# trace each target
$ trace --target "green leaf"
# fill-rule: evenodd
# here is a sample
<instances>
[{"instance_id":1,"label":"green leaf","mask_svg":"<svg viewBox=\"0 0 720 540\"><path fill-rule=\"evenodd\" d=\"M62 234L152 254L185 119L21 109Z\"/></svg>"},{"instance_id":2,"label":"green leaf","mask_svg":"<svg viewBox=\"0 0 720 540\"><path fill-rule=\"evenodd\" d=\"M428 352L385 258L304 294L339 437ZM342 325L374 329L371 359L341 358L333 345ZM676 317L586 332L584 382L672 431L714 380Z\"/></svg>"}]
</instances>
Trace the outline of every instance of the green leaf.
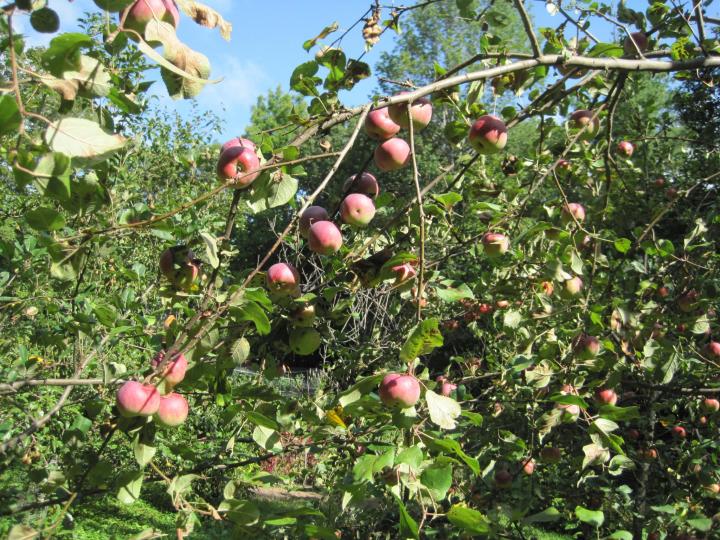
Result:
<instances>
[{"instance_id":1,"label":"green leaf","mask_svg":"<svg viewBox=\"0 0 720 540\"><path fill-rule=\"evenodd\" d=\"M303 47L304 51L309 51L319 40L323 39L335 31L340 27L337 21L327 26L315 37L304 42Z\"/></svg>"},{"instance_id":2,"label":"green leaf","mask_svg":"<svg viewBox=\"0 0 720 540\"><path fill-rule=\"evenodd\" d=\"M250 501L233 499L226 499L219 504L218 511L221 513L226 513L227 519L236 524L242 526L250 526L256 524L259 520L261 516L260 511L256 504Z\"/></svg>"},{"instance_id":3,"label":"green leaf","mask_svg":"<svg viewBox=\"0 0 720 540\"><path fill-rule=\"evenodd\" d=\"M370 392L376 389L378 385L385 375L383 374L378 374L363 378L347 389L339 394L339 398L338 403L344 407L358 400L361 396Z\"/></svg>"},{"instance_id":4,"label":"green leaf","mask_svg":"<svg viewBox=\"0 0 720 540\"><path fill-rule=\"evenodd\" d=\"M527 524L538 523L548 523L557 521L561 517L561 513L554 507L550 507L542 511L528 516L523 519L523 523Z\"/></svg>"},{"instance_id":5,"label":"green leaf","mask_svg":"<svg viewBox=\"0 0 720 540\"><path fill-rule=\"evenodd\" d=\"M271 327L270 322L264 310L255 301L251 301L238 308L232 310L237 313L238 320L249 321L254 323L255 327L259 334L264 335L269 334Z\"/></svg>"},{"instance_id":6,"label":"green leaf","mask_svg":"<svg viewBox=\"0 0 720 540\"><path fill-rule=\"evenodd\" d=\"M156 452L157 448L153 446L144 444L139 436L135 438L133 445L133 450L136 461L141 468L144 468L153 458Z\"/></svg>"},{"instance_id":7,"label":"green leaf","mask_svg":"<svg viewBox=\"0 0 720 540\"><path fill-rule=\"evenodd\" d=\"M17 131L22 120L16 101L12 96L8 94L0 95L0 135L3 135L13 133Z\"/></svg>"},{"instance_id":8,"label":"green leaf","mask_svg":"<svg viewBox=\"0 0 720 540\"><path fill-rule=\"evenodd\" d=\"M451 280L443 280L435 290L438 297L445 302L456 302L463 299L474 298L473 293L467 284Z\"/></svg>"},{"instance_id":9,"label":"green leaf","mask_svg":"<svg viewBox=\"0 0 720 540\"><path fill-rule=\"evenodd\" d=\"M624 530L620 530L615 532L606 538L610 540L633 540L633 535L629 532Z\"/></svg>"},{"instance_id":10,"label":"green leaf","mask_svg":"<svg viewBox=\"0 0 720 540\"><path fill-rule=\"evenodd\" d=\"M446 209L450 209L456 204L462 201L463 199L462 195L456 192L450 192L442 194L434 195L433 194L433 198L439 203L443 205Z\"/></svg>"},{"instance_id":11,"label":"green leaf","mask_svg":"<svg viewBox=\"0 0 720 540\"><path fill-rule=\"evenodd\" d=\"M604 513L601 511L596 511L590 510L581 506L576 506L575 510L575 514L578 519L583 522L591 525L598 529L603 524L604 520Z\"/></svg>"},{"instance_id":12,"label":"green leaf","mask_svg":"<svg viewBox=\"0 0 720 540\"><path fill-rule=\"evenodd\" d=\"M220 262L218 256L218 251L217 240L214 236L210 234L205 232L201 232L200 235L205 245L208 261L213 268L219 268Z\"/></svg>"},{"instance_id":13,"label":"green leaf","mask_svg":"<svg viewBox=\"0 0 720 540\"><path fill-rule=\"evenodd\" d=\"M416 521L409 515L405 506L400 498L396 497L396 500L398 504L400 516L399 525L399 532L400 538L405 539L411 538L414 539L419 540L419 528Z\"/></svg>"},{"instance_id":14,"label":"green leaf","mask_svg":"<svg viewBox=\"0 0 720 540\"><path fill-rule=\"evenodd\" d=\"M688 525L689 525L693 528L702 532L707 532L711 530L713 526L713 520L703 516L701 517L695 517L687 520Z\"/></svg>"},{"instance_id":15,"label":"green leaf","mask_svg":"<svg viewBox=\"0 0 720 540\"><path fill-rule=\"evenodd\" d=\"M614 421L628 421L636 419L640 417L639 409L637 406L625 407L619 407L612 405L605 405L600 408L600 416L603 418Z\"/></svg>"},{"instance_id":16,"label":"green leaf","mask_svg":"<svg viewBox=\"0 0 720 540\"><path fill-rule=\"evenodd\" d=\"M621 253L627 253L631 247L632 243L629 239L625 238L620 238L614 241L614 246L617 251Z\"/></svg>"},{"instance_id":17,"label":"green leaf","mask_svg":"<svg viewBox=\"0 0 720 540\"><path fill-rule=\"evenodd\" d=\"M423 485L428 488L432 495L434 500L439 501L444 499L452 484L452 465L448 463L446 464L434 464L424 470L421 475L420 480Z\"/></svg>"},{"instance_id":18,"label":"green leaf","mask_svg":"<svg viewBox=\"0 0 720 540\"><path fill-rule=\"evenodd\" d=\"M447 455L454 455L461 459L471 470L475 475L479 475L481 471L478 460L469 456L463 451L461 446L457 441L448 438L444 439L428 439L426 442L431 449L441 451Z\"/></svg>"},{"instance_id":19,"label":"green leaf","mask_svg":"<svg viewBox=\"0 0 720 540\"><path fill-rule=\"evenodd\" d=\"M234 362L236 366L242 366L249 360L251 351L249 341L245 337L241 337L235 341L231 347L231 355Z\"/></svg>"},{"instance_id":20,"label":"green leaf","mask_svg":"<svg viewBox=\"0 0 720 540\"><path fill-rule=\"evenodd\" d=\"M282 446L280 443L280 436L278 432L273 429L258 425L253 431L252 436L253 440L261 447L269 451L278 451L282 450Z\"/></svg>"},{"instance_id":21,"label":"green leaf","mask_svg":"<svg viewBox=\"0 0 720 540\"><path fill-rule=\"evenodd\" d=\"M400 351L400 360L404 362L411 362L418 357L431 352L437 347L443 345L443 338L439 328L439 321L433 318L424 320L418 324L412 329L408 338Z\"/></svg>"},{"instance_id":22,"label":"green leaf","mask_svg":"<svg viewBox=\"0 0 720 540\"><path fill-rule=\"evenodd\" d=\"M487 518L480 512L460 504L456 504L451 507L446 516L450 523L470 533L484 535L488 534L490 530Z\"/></svg>"},{"instance_id":23,"label":"green leaf","mask_svg":"<svg viewBox=\"0 0 720 540\"><path fill-rule=\"evenodd\" d=\"M105 160L111 154L124 147L126 140L123 136L108 133L100 127L98 123L82 118L64 118L58 122L50 124L45 133L45 141L53 151L60 152L72 158L85 158L92 162Z\"/></svg>"},{"instance_id":24,"label":"green leaf","mask_svg":"<svg viewBox=\"0 0 720 540\"><path fill-rule=\"evenodd\" d=\"M116 310L112 305L104 303L93 305L93 312L97 319L103 326L108 327L112 327L117 319L118 315Z\"/></svg>"},{"instance_id":25,"label":"green leaf","mask_svg":"<svg viewBox=\"0 0 720 540\"><path fill-rule=\"evenodd\" d=\"M41 207L30 211L26 215L26 220L33 229L40 231L53 231L61 229L65 226L65 218L58 212L50 208Z\"/></svg>"},{"instance_id":26,"label":"green leaf","mask_svg":"<svg viewBox=\"0 0 720 540\"><path fill-rule=\"evenodd\" d=\"M509 328L514 329L518 328L523 319L522 315L519 311L513 310L508 310L503 316L503 326Z\"/></svg>"},{"instance_id":27,"label":"green leaf","mask_svg":"<svg viewBox=\"0 0 720 540\"><path fill-rule=\"evenodd\" d=\"M267 428L271 430L279 430L280 426L275 420L264 415L256 411L248 411L246 414L247 419L251 422L259 426Z\"/></svg>"},{"instance_id":28,"label":"green leaf","mask_svg":"<svg viewBox=\"0 0 720 540\"><path fill-rule=\"evenodd\" d=\"M587 51L586 55L594 58L599 57L620 57L624 55L623 47L615 43L598 43Z\"/></svg>"},{"instance_id":29,"label":"green leaf","mask_svg":"<svg viewBox=\"0 0 720 540\"><path fill-rule=\"evenodd\" d=\"M298 180L284 173L263 173L252 185L250 197L248 203L255 214L266 210L287 204L293 198L297 191L299 185Z\"/></svg>"},{"instance_id":30,"label":"green leaf","mask_svg":"<svg viewBox=\"0 0 720 540\"><path fill-rule=\"evenodd\" d=\"M461 406L452 398L440 395L430 390L426 390L426 399L431 421L443 429L454 429L456 426L456 418L460 416L461 412Z\"/></svg>"},{"instance_id":31,"label":"green leaf","mask_svg":"<svg viewBox=\"0 0 720 540\"><path fill-rule=\"evenodd\" d=\"M313 96L317 94L316 86L322 81L314 75L318 72L319 67L318 63L314 61L310 61L305 63L298 65L293 72L290 79L290 88L306 96Z\"/></svg>"},{"instance_id":32,"label":"green leaf","mask_svg":"<svg viewBox=\"0 0 720 540\"><path fill-rule=\"evenodd\" d=\"M139 499L144 477L143 471L130 471L122 474L118 480L119 489L117 495L118 500L122 503L128 505L132 504Z\"/></svg>"},{"instance_id":33,"label":"green leaf","mask_svg":"<svg viewBox=\"0 0 720 540\"><path fill-rule=\"evenodd\" d=\"M18 524L19 525L14 525L8 533L7 540L31 540L40 537L40 533L34 529L26 525Z\"/></svg>"},{"instance_id":34,"label":"green leaf","mask_svg":"<svg viewBox=\"0 0 720 540\"><path fill-rule=\"evenodd\" d=\"M396 456L395 461L396 464L405 464L409 466L412 471L418 471L424 458L422 449L416 445L404 449Z\"/></svg>"},{"instance_id":35,"label":"green leaf","mask_svg":"<svg viewBox=\"0 0 720 540\"><path fill-rule=\"evenodd\" d=\"M52 39L48 47L42 55L42 63L50 72L57 77L62 77L63 72L70 70L76 70L80 68L80 61L81 57L80 50L83 47L92 45L93 41L91 37L82 33L64 33Z\"/></svg>"},{"instance_id":36,"label":"green leaf","mask_svg":"<svg viewBox=\"0 0 720 540\"><path fill-rule=\"evenodd\" d=\"M372 482L373 476L373 467L377 456L370 454L364 454L357 459L353 468L353 480L356 482L364 482L362 481Z\"/></svg>"}]
</instances>

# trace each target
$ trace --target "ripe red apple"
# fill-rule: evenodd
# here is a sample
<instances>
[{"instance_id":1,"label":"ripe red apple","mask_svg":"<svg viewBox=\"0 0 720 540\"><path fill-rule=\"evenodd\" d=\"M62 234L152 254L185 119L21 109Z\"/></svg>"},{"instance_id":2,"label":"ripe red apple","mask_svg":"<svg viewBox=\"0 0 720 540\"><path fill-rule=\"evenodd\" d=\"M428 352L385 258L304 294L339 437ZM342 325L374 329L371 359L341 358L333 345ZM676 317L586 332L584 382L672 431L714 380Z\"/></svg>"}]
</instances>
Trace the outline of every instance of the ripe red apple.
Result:
<instances>
[{"instance_id":1,"label":"ripe red apple","mask_svg":"<svg viewBox=\"0 0 720 540\"><path fill-rule=\"evenodd\" d=\"M317 221L325 221L329 220L328 212L323 207L317 206L309 206L302 214L299 221L299 231L302 237L307 238L310 226Z\"/></svg>"},{"instance_id":2,"label":"ripe red apple","mask_svg":"<svg viewBox=\"0 0 720 540\"><path fill-rule=\"evenodd\" d=\"M686 332L687 332L687 324L683 323L678 323L676 327L677 332L683 334Z\"/></svg>"},{"instance_id":3,"label":"ripe red apple","mask_svg":"<svg viewBox=\"0 0 720 540\"><path fill-rule=\"evenodd\" d=\"M647 49L648 39L644 32L634 32L625 38L623 45L623 49L626 56L638 56L638 50L643 53Z\"/></svg>"},{"instance_id":4,"label":"ripe red apple","mask_svg":"<svg viewBox=\"0 0 720 540\"><path fill-rule=\"evenodd\" d=\"M687 432L685 428L681 426L673 426L671 429L671 433L675 438L684 439L687 437Z\"/></svg>"},{"instance_id":5,"label":"ripe red apple","mask_svg":"<svg viewBox=\"0 0 720 540\"><path fill-rule=\"evenodd\" d=\"M256 150L256 145L250 139L240 137L236 137L228 141L222 145L221 149L221 153L229 148L236 147L245 147L249 148L254 151Z\"/></svg>"},{"instance_id":6,"label":"ripe red apple","mask_svg":"<svg viewBox=\"0 0 720 540\"><path fill-rule=\"evenodd\" d=\"M477 119L473 124L469 132L469 142L473 149L480 154L494 154L498 153L506 146L508 137L508 131L504 122L495 116L489 115L484 115Z\"/></svg>"},{"instance_id":7,"label":"ripe red apple","mask_svg":"<svg viewBox=\"0 0 720 540\"><path fill-rule=\"evenodd\" d=\"M617 403L618 397L615 391L611 389L598 389L595 394L595 398L596 402L600 405L614 405Z\"/></svg>"},{"instance_id":8,"label":"ripe red apple","mask_svg":"<svg viewBox=\"0 0 720 540\"><path fill-rule=\"evenodd\" d=\"M380 191L378 182L374 175L364 171L361 175L351 175L346 181L343 187L343 192L348 193L361 193L371 198L376 198Z\"/></svg>"},{"instance_id":9,"label":"ripe red apple","mask_svg":"<svg viewBox=\"0 0 720 540\"><path fill-rule=\"evenodd\" d=\"M656 188L663 188L665 185L665 179L661 177L655 179L653 183Z\"/></svg>"},{"instance_id":10,"label":"ripe red apple","mask_svg":"<svg viewBox=\"0 0 720 540\"><path fill-rule=\"evenodd\" d=\"M407 408L415 405L419 399L421 391L419 382L414 376L394 373L385 376L381 382L379 388L379 396L384 405L391 407L399 406L403 408Z\"/></svg>"},{"instance_id":11,"label":"ripe red apple","mask_svg":"<svg viewBox=\"0 0 720 540\"><path fill-rule=\"evenodd\" d=\"M666 298L670 293L669 289L665 286L660 286L657 291L658 295L662 298Z\"/></svg>"},{"instance_id":12,"label":"ripe red apple","mask_svg":"<svg viewBox=\"0 0 720 540\"><path fill-rule=\"evenodd\" d=\"M180 16L174 1L170 0L137 0L122 13L121 18L125 17L124 27L135 31L144 37L145 28L150 21L157 20L168 23L177 28Z\"/></svg>"},{"instance_id":13,"label":"ripe red apple","mask_svg":"<svg viewBox=\"0 0 720 540\"><path fill-rule=\"evenodd\" d=\"M628 158L631 157L634 151L634 145L627 141L620 141L617 146L617 152L622 155Z\"/></svg>"},{"instance_id":14,"label":"ripe red apple","mask_svg":"<svg viewBox=\"0 0 720 540\"><path fill-rule=\"evenodd\" d=\"M295 267L288 263L281 262L272 265L268 270L266 276L266 280L268 288L271 292L279 294L293 294L298 290L300 282L300 276Z\"/></svg>"},{"instance_id":15,"label":"ripe red apple","mask_svg":"<svg viewBox=\"0 0 720 540\"><path fill-rule=\"evenodd\" d=\"M554 291L554 284L550 281L543 281L540 285L543 292L546 296L552 296Z\"/></svg>"},{"instance_id":16,"label":"ripe red apple","mask_svg":"<svg viewBox=\"0 0 720 540\"><path fill-rule=\"evenodd\" d=\"M343 242L341 232L333 222L323 220L313 223L310 227L308 234L308 241L310 249L314 252L323 255L331 255L339 250Z\"/></svg>"},{"instance_id":17,"label":"ripe red apple","mask_svg":"<svg viewBox=\"0 0 720 540\"><path fill-rule=\"evenodd\" d=\"M535 464L536 466L535 460L531 458L528 458L524 463L522 469L524 474L529 476L533 474L535 469Z\"/></svg>"},{"instance_id":18,"label":"ripe red apple","mask_svg":"<svg viewBox=\"0 0 720 540\"><path fill-rule=\"evenodd\" d=\"M180 383L184 379L188 365L188 362L186 358L183 354L179 354L165 366L161 375L162 380L168 385L172 387ZM156 369L164 359L164 353L160 351L152 361L152 365L153 369Z\"/></svg>"},{"instance_id":19,"label":"ripe red apple","mask_svg":"<svg viewBox=\"0 0 720 540\"><path fill-rule=\"evenodd\" d=\"M384 172L388 172L400 169L406 166L410 159L410 148L405 140L398 138L392 138L385 141L376 147L374 154L374 160L377 167Z\"/></svg>"},{"instance_id":20,"label":"ripe red apple","mask_svg":"<svg viewBox=\"0 0 720 540\"><path fill-rule=\"evenodd\" d=\"M586 214L584 207L578 203L569 203L562 206L561 215L561 221L564 225L577 222L581 223L585 220Z\"/></svg>"},{"instance_id":21,"label":"ripe red apple","mask_svg":"<svg viewBox=\"0 0 720 540\"><path fill-rule=\"evenodd\" d=\"M685 292L678 298L677 303L680 310L686 313L694 312L697 308L697 303L699 298L699 294L696 290L692 289Z\"/></svg>"},{"instance_id":22,"label":"ripe red apple","mask_svg":"<svg viewBox=\"0 0 720 540\"><path fill-rule=\"evenodd\" d=\"M316 317L315 307L311 304L307 304L296 309L292 312L291 317L292 322L295 326L300 327L312 327Z\"/></svg>"},{"instance_id":23,"label":"ripe red apple","mask_svg":"<svg viewBox=\"0 0 720 540\"><path fill-rule=\"evenodd\" d=\"M419 98L413 102L410 111L410 118L412 121L414 131L419 131L423 129L430 123L432 116L432 106L430 100L426 98ZM408 118L407 103L401 103L388 106L388 112L391 119L403 128L409 129L410 121ZM401 92L399 95L410 93L408 92Z\"/></svg>"},{"instance_id":24,"label":"ripe red apple","mask_svg":"<svg viewBox=\"0 0 720 540\"><path fill-rule=\"evenodd\" d=\"M631 440L636 441L640 439L641 435L640 431L634 428L631 428L627 430L626 434L627 438Z\"/></svg>"},{"instance_id":25,"label":"ripe red apple","mask_svg":"<svg viewBox=\"0 0 720 540\"><path fill-rule=\"evenodd\" d=\"M493 308L490 304L484 303L482 303L477 306L477 310L480 315L486 315L492 313L493 309Z\"/></svg>"},{"instance_id":26,"label":"ripe red apple","mask_svg":"<svg viewBox=\"0 0 720 540\"><path fill-rule=\"evenodd\" d=\"M502 469L495 472L494 478L494 482L495 486L499 489L507 489L512 486L513 478L512 474L508 471Z\"/></svg>"},{"instance_id":27,"label":"ripe red apple","mask_svg":"<svg viewBox=\"0 0 720 540\"><path fill-rule=\"evenodd\" d=\"M120 413L123 417L150 416L157 412L160 404L160 395L156 387L152 385L148 385L135 381L128 381L121 386L117 393L117 406Z\"/></svg>"},{"instance_id":28,"label":"ripe red apple","mask_svg":"<svg viewBox=\"0 0 720 540\"><path fill-rule=\"evenodd\" d=\"M224 181L235 179L232 185L237 188L244 188L250 185L259 175L260 162L255 150L245 146L232 146L221 152L217 165L217 174L220 179Z\"/></svg>"},{"instance_id":29,"label":"ripe red apple","mask_svg":"<svg viewBox=\"0 0 720 540\"><path fill-rule=\"evenodd\" d=\"M175 427L183 423L188 416L189 408L187 401L184 396L176 393L172 393L161 397L158 409L155 415L156 422L165 427Z\"/></svg>"},{"instance_id":30,"label":"ripe red apple","mask_svg":"<svg viewBox=\"0 0 720 540\"><path fill-rule=\"evenodd\" d=\"M595 337L582 333L575 338L573 350L574 354L579 358L585 360L591 359L597 356L600 350L600 341Z\"/></svg>"},{"instance_id":31,"label":"ripe red apple","mask_svg":"<svg viewBox=\"0 0 720 540\"><path fill-rule=\"evenodd\" d=\"M366 227L374 217L375 213L375 207L373 201L366 195L359 193L351 193L344 198L340 207L340 212L343 222L352 226L359 227Z\"/></svg>"},{"instance_id":32,"label":"ripe red apple","mask_svg":"<svg viewBox=\"0 0 720 540\"><path fill-rule=\"evenodd\" d=\"M593 111L587 110L576 110L570 117L569 125L574 130L579 130L587 127L580 137L581 140L590 141L596 136L600 128L600 121Z\"/></svg>"},{"instance_id":33,"label":"ripe red apple","mask_svg":"<svg viewBox=\"0 0 720 540\"><path fill-rule=\"evenodd\" d=\"M452 383L447 380L443 380L441 384L440 389L440 394L444 396L449 397L452 393L454 391L457 389L457 385Z\"/></svg>"},{"instance_id":34,"label":"ripe red apple","mask_svg":"<svg viewBox=\"0 0 720 540\"><path fill-rule=\"evenodd\" d=\"M676 199L678 195L678 191L677 189L673 187L669 187L666 191L666 198L670 200L672 200Z\"/></svg>"},{"instance_id":35,"label":"ripe red apple","mask_svg":"<svg viewBox=\"0 0 720 540\"><path fill-rule=\"evenodd\" d=\"M568 160L562 159L561 159L557 161L556 166L556 170L565 171L570 171L571 169L571 164Z\"/></svg>"},{"instance_id":36,"label":"ripe red apple","mask_svg":"<svg viewBox=\"0 0 720 540\"><path fill-rule=\"evenodd\" d=\"M372 138L378 140L386 140L392 138L400 131L401 127L390 118L387 106L382 108L373 110L367 115L364 126L366 133Z\"/></svg>"},{"instance_id":37,"label":"ripe red apple","mask_svg":"<svg viewBox=\"0 0 720 540\"><path fill-rule=\"evenodd\" d=\"M500 233L486 233L482 238L485 253L490 257L497 257L507 252L509 248L509 239L504 235Z\"/></svg>"},{"instance_id":38,"label":"ripe red apple","mask_svg":"<svg viewBox=\"0 0 720 540\"><path fill-rule=\"evenodd\" d=\"M642 459L647 461L656 460L658 457L658 451L654 448L649 448L643 449L638 450L638 456Z\"/></svg>"},{"instance_id":39,"label":"ripe red apple","mask_svg":"<svg viewBox=\"0 0 720 540\"><path fill-rule=\"evenodd\" d=\"M417 273L414 267L409 263L404 263L404 264L395 266L390 269L395 273L395 285L399 285L415 277Z\"/></svg>"},{"instance_id":40,"label":"ripe red apple","mask_svg":"<svg viewBox=\"0 0 720 540\"><path fill-rule=\"evenodd\" d=\"M707 355L716 359L720 359L720 342L710 341L706 348Z\"/></svg>"},{"instance_id":41,"label":"ripe red apple","mask_svg":"<svg viewBox=\"0 0 720 540\"><path fill-rule=\"evenodd\" d=\"M160 271L172 285L176 289L185 291L189 290L199 277L200 271L200 263L191 250L185 246L174 246L165 250L161 255L159 263Z\"/></svg>"},{"instance_id":42,"label":"ripe red apple","mask_svg":"<svg viewBox=\"0 0 720 540\"><path fill-rule=\"evenodd\" d=\"M549 463L557 463L560 461L562 453L560 449L555 447L543 447L540 452L540 458L542 462Z\"/></svg>"},{"instance_id":43,"label":"ripe red apple","mask_svg":"<svg viewBox=\"0 0 720 540\"><path fill-rule=\"evenodd\" d=\"M720 411L720 402L718 399L710 398L705 398L701 404L701 409L706 412L711 413Z\"/></svg>"},{"instance_id":44,"label":"ripe red apple","mask_svg":"<svg viewBox=\"0 0 720 540\"><path fill-rule=\"evenodd\" d=\"M495 303L495 307L499 309L504 309L508 307L509 307L510 304L509 301L505 300L497 300Z\"/></svg>"},{"instance_id":45,"label":"ripe red apple","mask_svg":"<svg viewBox=\"0 0 720 540\"><path fill-rule=\"evenodd\" d=\"M582 279L576 276L564 282L563 283L562 295L566 298L570 298L578 296L582 292L583 284Z\"/></svg>"}]
</instances>

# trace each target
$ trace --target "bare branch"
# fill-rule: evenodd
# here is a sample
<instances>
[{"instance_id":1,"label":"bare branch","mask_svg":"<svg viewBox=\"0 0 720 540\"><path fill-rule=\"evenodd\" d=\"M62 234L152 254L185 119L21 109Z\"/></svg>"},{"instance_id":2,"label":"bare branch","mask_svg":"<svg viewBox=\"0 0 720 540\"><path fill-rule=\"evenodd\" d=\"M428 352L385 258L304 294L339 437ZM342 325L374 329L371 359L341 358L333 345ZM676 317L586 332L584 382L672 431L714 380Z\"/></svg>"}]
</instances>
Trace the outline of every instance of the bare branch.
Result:
<instances>
[{"instance_id":1,"label":"bare branch","mask_svg":"<svg viewBox=\"0 0 720 540\"><path fill-rule=\"evenodd\" d=\"M540 57L542 53L528 13L524 5L523 0L514 0L515 5L519 13L526 33L530 42L534 57Z\"/></svg>"}]
</instances>

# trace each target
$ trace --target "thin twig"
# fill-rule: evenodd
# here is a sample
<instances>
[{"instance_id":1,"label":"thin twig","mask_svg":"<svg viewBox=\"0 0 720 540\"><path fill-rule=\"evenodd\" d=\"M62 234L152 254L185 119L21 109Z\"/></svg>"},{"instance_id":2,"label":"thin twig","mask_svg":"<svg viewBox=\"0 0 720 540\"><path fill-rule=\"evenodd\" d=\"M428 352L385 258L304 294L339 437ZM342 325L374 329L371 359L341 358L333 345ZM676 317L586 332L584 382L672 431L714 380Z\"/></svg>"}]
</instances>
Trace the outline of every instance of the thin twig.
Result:
<instances>
[{"instance_id":1,"label":"thin twig","mask_svg":"<svg viewBox=\"0 0 720 540\"><path fill-rule=\"evenodd\" d=\"M409 129L409 133L413 172L413 178L416 190L416 194L419 216L419 268L417 293L417 318L419 322L422 318L422 303L424 287L425 271L425 218L423 206L423 199L421 191L416 155L414 129L414 124L411 113L412 105L411 101L407 106L407 110Z\"/></svg>"}]
</instances>

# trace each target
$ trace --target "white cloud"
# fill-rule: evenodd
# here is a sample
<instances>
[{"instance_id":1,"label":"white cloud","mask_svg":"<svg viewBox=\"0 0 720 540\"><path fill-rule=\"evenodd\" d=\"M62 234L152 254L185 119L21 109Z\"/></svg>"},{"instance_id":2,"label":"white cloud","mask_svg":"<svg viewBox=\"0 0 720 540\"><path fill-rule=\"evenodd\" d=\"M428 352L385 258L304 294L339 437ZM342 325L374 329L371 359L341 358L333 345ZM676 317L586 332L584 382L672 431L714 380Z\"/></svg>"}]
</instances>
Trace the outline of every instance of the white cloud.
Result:
<instances>
[{"instance_id":1,"label":"white cloud","mask_svg":"<svg viewBox=\"0 0 720 540\"><path fill-rule=\"evenodd\" d=\"M213 71L211 78L224 78L221 82L206 87L199 97L199 101L204 105L216 105L221 104L227 107L251 107L255 102L257 97L267 86L271 82L270 78L260 66L250 61L244 61L231 57L225 57L223 62L213 59Z\"/></svg>"}]
</instances>

